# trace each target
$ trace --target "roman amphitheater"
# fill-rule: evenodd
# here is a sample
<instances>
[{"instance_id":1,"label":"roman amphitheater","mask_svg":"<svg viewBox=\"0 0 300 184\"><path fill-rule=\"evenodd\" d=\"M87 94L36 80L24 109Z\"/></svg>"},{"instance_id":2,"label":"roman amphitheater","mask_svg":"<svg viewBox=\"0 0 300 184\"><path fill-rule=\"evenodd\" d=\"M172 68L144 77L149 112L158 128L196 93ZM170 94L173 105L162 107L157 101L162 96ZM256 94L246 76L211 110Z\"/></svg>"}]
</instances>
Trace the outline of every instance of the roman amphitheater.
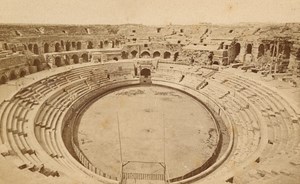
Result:
<instances>
[{"instance_id":1,"label":"roman amphitheater","mask_svg":"<svg viewBox=\"0 0 300 184\"><path fill-rule=\"evenodd\" d=\"M300 24L293 23L281 24L250 24L243 23L229 26L204 23L190 26L171 25L161 26L148 26L137 24L111 25L0 25L0 184L95 184L99 183L114 184L153 184L157 183L234 184L298 184L300 179Z\"/></svg>"}]
</instances>

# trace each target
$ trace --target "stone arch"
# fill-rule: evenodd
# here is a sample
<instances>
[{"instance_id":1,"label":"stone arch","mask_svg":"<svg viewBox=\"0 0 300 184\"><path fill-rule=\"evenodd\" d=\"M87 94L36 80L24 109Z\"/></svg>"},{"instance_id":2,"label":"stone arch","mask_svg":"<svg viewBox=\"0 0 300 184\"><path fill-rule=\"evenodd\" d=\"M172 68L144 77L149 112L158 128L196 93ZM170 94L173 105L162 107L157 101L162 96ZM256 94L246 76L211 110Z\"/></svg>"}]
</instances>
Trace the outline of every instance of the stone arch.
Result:
<instances>
[{"instance_id":1,"label":"stone arch","mask_svg":"<svg viewBox=\"0 0 300 184\"><path fill-rule=\"evenodd\" d=\"M251 44L247 44L246 49L246 54L252 54L252 45Z\"/></svg>"},{"instance_id":2,"label":"stone arch","mask_svg":"<svg viewBox=\"0 0 300 184\"><path fill-rule=\"evenodd\" d=\"M165 52L164 53L164 59L169 59L171 57L171 53L167 51Z\"/></svg>"},{"instance_id":3,"label":"stone arch","mask_svg":"<svg viewBox=\"0 0 300 184\"><path fill-rule=\"evenodd\" d=\"M108 48L109 44L110 43L106 40L105 42L104 40L104 48Z\"/></svg>"},{"instance_id":4,"label":"stone arch","mask_svg":"<svg viewBox=\"0 0 300 184\"><path fill-rule=\"evenodd\" d=\"M150 53L148 51L144 51L141 53L141 57L144 58L150 58Z\"/></svg>"},{"instance_id":5,"label":"stone arch","mask_svg":"<svg viewBox=\"0 0 300 184\"><path fill-rule=\"evenodd\" d=\"M83 60L83 62L88 62L88 54L84 53L84 55L83 53L81 57Z\"/></svg>"},{"instance_id":6,"label":"stone arch","mask_svg":"<svg viewBox=\"0 0 300 184\"><path fill-rule=\"evenodd\" d=\"M13 80L18 78L18 75L16 70L11 70L9 74L9 80Z\"/></svg>"},{"instance_id":7,"label":"stone arch","mask_svg":"<svg viewBox=\"0 0 300 184\"><path fill-rule=\"evenodd\" d=\"M71 44L68 40L66 43L66 51L70 51L71 49Z\"/></svg>"},{"instance_id":8,"label":"stone arch","mask_svg":"<svg viewBox=\"0 0 300 184\"><path fill-rule=\"evenodd\" d=\"M155 51L153 54L153 58L157 58L161 57L161 53L159 51Z\"/></svg>"},{"instance_id":9,"label":"stone arch","mask_svg":"<svg viewBox=\"0 0 300 184\"><path fill-rule=\"evenodd\" d=\"M50 44L46 43L44 45L44 53L49 53L49 45Z\"/></svg>"},{"instance_id":10,"label":"stone arch","mask_svg":"<svg viewBox=\"0 0 300 184\"><path fill-rule=\"evenodd\" d=\"M60 45L61 44L57 43L55 45L55 52L60 52Z\"/></svg>"},{"instance_id":11,"label":"stone arch","mask_svg":"<svg viewBox=\"0 0 300 184\"><path fill-rule=\"evenodd\" d=\"M262 45L261 43L258 48L258 57L259 57L263 56L265 52L264 47L263 43Z\"/></svg>"},{"instance_id":12,"label":"stone arch","mask_svg":"<svg viewBox=\"0 0 300 184\"><path fill-rule=\"evenodd\" d=\"M136 58L137 57L137 53L139 53L135 50L131 51L132 58Z\"/></svg>"},{"instance_id":13,"label":"stone arch","mask_svg":"<svg viewBox=\"0 0 300 184\"><path fill-rule=\"evenodd\" d=\"M39 59L35 59L33 62L33 66L36 66L37 67L37 71L39 71L43 70L42 64L40 60Z\"/></svg>"},{"instance_id":14,"label":"stone arch","mask_svg":"<svg viewBox=\"0 0 300 184\"><path fill-rule=\"evenodd\" d=\"M76 47L77 50L81 50L81 42L77 42Z\"/></svg>"},{"instance_id":15,"label":"stone arch","mask_svg":"<svg viewBox=\"0 0 300 184\"><path fill-rule=\"evenodd\" d=\"M120 47L120 41L118 40L115 41L115 46L116 48Z\"/></svg>"},{"instance_id":16,"label":"stone arch","mask_svg":"<svg viewBox=\"0 0 300 184\"><path fill-rule=\"evenodd\" d=\"M34 44L33 49L33 53L37 55L39 54L39 49L37 44Z\"/></svg>"},{"instance_id":17,"label":"stone arch","mask_svg":"<svg viewBox=\"0 0 300 184\"><path fill-rule=\"evenodd\" d=\"M76 54L72 56L73 62L74 64L78 64L79 62L79 58Z\"/></svg>"},{"instance_id":18,"label":"stone arch","mask_svg":"<svg viewBox=\"0 0 300 184\"><path fill-rule=\"evenodd\" d=\"M235 59L240 53L241 47L240 43L236 43L234 46L235 55Z\"/></svg>"},{"instance_id":19,"label":"stone arch","mask_svg":"<svg viewBox=\"0 0 300 184\"><path fill-rule=\"evenodd\" d=\"M55 57L55 64L58 68L59 67L64 65L62 61L62 58L60 56L56 56L58 57Z\"/></svg>"},{"instance_id":20,"label":"stone arch","mask_svg":"<svg viewBox=\"0 0 300 184\"><path fill-rule=\"evenodd\" d=\"M146 77L144 78L149 78L147 77L151 76L151 70L147 68L143 68L140 72L140 75Z\"/></svg>"},{"instance_id":21,"label":"stone arch","mask_svg":"<svg viewBox=\"0 0 300 184\"><path fill-rule=\"evenodd\" d=\"M0 78L0 84L4 84L8 81L8 77L6 75L2 74Z\"/></svg>"},{"instance_id":22,"label":"stone arch","mask_svg":"<svg viewBox=\"0 0 300 184\"><path fill-rule=\"evenodd\" d=\"M177 61L179 54L179 52L175 52L174 56L174 60L172 61Z\"/></svg>"},{"instance_id":23,"label":"stone arch","mask_svg":"<svg viewBox=\"0 0 300 184\"><path fill-rule=\"evenodd\" d=\"M32 44L28 44L28 51L29 49L32 53L33 49L33 45Z\"/></svg>"},{"instance_id":24,"label":"stone arch","mask_svg":"<svg viewBox=\"0 0 300 184\"><path fill-rule=\"evenodd\" d=\"M87 47L87 49L93 49L93 43L90 41L89 40Z\"/></svg>"},{"instance_id":25,"label":"stone arch","mask_svg":"<svg viewBox=\"0 0 300 184\"><path fill-rule=\"evenodd\" d=\"M217 60L213 61L213 63L211 64L219 65L219 61L215 61Z\"/></svg>"},{"instance_id":26,"label":"stone arch","mask_svg":"<svg viewBox=\"0 0 300 184\"><path fill-rule=\"evenodd\" d=\"M20 70L20 75L19 73L20 77L23 77L27 75L27 70L23 68L21 69Z\"/></svg>"},{"instance_id":27,"label":"stone arch","mask_svg":"<svg viewBox=\"0 0 300 184\"><path fill-rule=\"evenodd\" d=\"M121 56L122 59L128 59L128 53L124 51L122 51Z\"/></svg>"}]
</instances>

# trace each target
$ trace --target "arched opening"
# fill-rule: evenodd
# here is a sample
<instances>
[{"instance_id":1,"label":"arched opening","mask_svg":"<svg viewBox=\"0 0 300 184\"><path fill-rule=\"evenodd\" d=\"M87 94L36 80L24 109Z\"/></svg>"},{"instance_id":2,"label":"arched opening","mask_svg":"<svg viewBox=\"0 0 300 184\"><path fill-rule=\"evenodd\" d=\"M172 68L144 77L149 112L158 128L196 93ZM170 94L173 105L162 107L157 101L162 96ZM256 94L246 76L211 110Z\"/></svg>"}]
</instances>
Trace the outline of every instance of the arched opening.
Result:
<instances>
[{"instance_id":1,"label":"arched opening","mask_svg":"<svg viewBox=\"0 0 300 184\"><path fill-rule=\"evenodd\" d=\"M115 43L115 47L117 47L117 49L120 45L120 41L116 40Z\"/></svg>"},{"instance_id":2,"label":"arched opening","mask_svg":"<svg viewBox=\"0 0 300 184\"><path fill-rule=\"evenodd\" d=\"M33 46L34 45L30 44L29 43L28 48L32 53L33 47Z\"/></svg>"},{"instance_id":3,"label":"arched opening","mask_svg":"<svg viewBox=\"0 0 300 184\"><path fill-rule=\"evenodd\" d=\"M122 51L121 56L122 59L128 59L128 53L124 51Z\"/></svg>"},{"instance_id":4,"label":"arched opening","mask_svg":"<svg viewBox=\"0 0 300 184\"><path fill-rule=\"evenodd\" d=\"M100 48L103 48L103 43L104 42L100 41L100 46L99 44Z\"/></svg>"},{"instance_id":5,"label":"arched opening","mask_svg":"<svg viewBox=\"0 0 300 184\"><path fill-rule=\"evenodd\" d=\"M93 43L90 41L89 40L87 47L87 49L93 49Z\"/></svg>"},{"instance_id":6,"label":"arched opening","mask_svg":"<svg viewBox=\"0 0 300 184\"><path fill-rule=\"evenodd\" d=\"M179 54L177 51L174 55L174 60L172 61L177 61Z\"/></svg>"},{"instance_id":7,"label":"arched opening","mask_svg":"<svg viewBox=\"0 0 300 184\"><path fill-rule=\"evenodd\" d=\"M140 75L146 77L144 78L149 78L147 77L151 76L151 72L150 69L146 68L145 68L140 71Z\"/></svg>"},{"instance_id":8,"label":"arched opening","mask_svg":"<svg viewBox=\"0 0 300 184\"><path fill-rule=\"evenodd\" d=\"M71 44L68 40L66 43L66 51L70 51L71 49Z\"/></svg>"},{"instance_id":9,"label":"arched opening","mask_svg":"<svg viewBox=\"0 0 300 184\"><path fill-rule=\"evenodd\" d=\"M116 57L114 57L113 60L118 61L118 58Z\"/></svg>"},{"instance_id":10,"label":"arched opening","mask_svg":"<svg viewBox=\"0 0 300 184\"><path fill-rule=\"evenodd\" d=\"M262 44L260 44L258 48L258 57L260 57L264 55L264 45Z\"/></svg>"},{"instance_id":11,"label":"arched opening","mask_svg":"<svg viewBox=\"0 0 300 184\"><path fill-rule=\"evenodd\" d=\"M55 45L55 52L60 52L60 45L61 44L57 43Z\"/></svg>"},{"instance_id":12,"label":"arched opening","mask_svg":"<svg viewBox=\"0 0 300 184\"><path fill-rule=\"evenodd\" d=\"M38 55L39 53L39 49L37 44L34 44L33 51L33 53Z\"/></svg>"},{"instance_id":13,"label":"arched opening","mask_svg":"<svg viewBox=\"0 0 300 184\"><path fill-rule=\"evenodd\" d=\"M63 64L61 58L62 57L55 57L55 65L58 67L63 66Z\"/></svg>"},{"instance_id":14,"label":"arched opening","mask_svg":"<svg viewBox=\"0 0 300 184\"><path fill-rule=\"evenodd\" d=\"M77 50L81 50L81 42L77 42L76 48Z\"/></svg>"},{"instance_id":15,"label":"arched opening","mask_svg":"<svg viewBox=\"0 0 300 184\"><path fill-rule=\"evenodd\" d=\"M219 65L219 62L217 61L213 61L213 63L211 64L218 65Z\"/></svg>"},{"instance_id":16,"label":"arched opening","mask_svg":"<svg viewBox=\"0 0 300 184\"><path fill-rule=\"evenodd\" d=\"M164 59L169 59L171 57L171 53L169 52L165 52L164 55Z\"/></svg>"},{"instance_id":17,"label":"arched opening","mask_svg":"<svg viewBox=\"0 0 300 184\"><path fill-rule=\"evenodd\" d=\"M88 62L88 54L84 54L80 57L83 59L83 62Z\"/></svg>"},{"instance_id":18,"label":"arched opening","mask_svg":"<svg viewBox=\"0 0 300 184\"><path fill-rule=\"evenodd\" d=\"M16 44L15 46L14 44L11 48L11 49L14 54L17 50Z\"/></svg>"},{"instance_id":19,"label":"arched opening","mask_svg":"<svg viewBox=\"0 0 300 184\"><path fill-rule=\"evenodd\" d=\"M285 44L283 58L285 59L289 59L290 58L290 54L291 50L290 46L286 45Z\"/></svg>"},{"instance_id":20,"label":"arched opening","mask_svg":"<svg viewBox=\"0 0 300 184\"><path fill-rule=\"evenodd\" d=\"M270 50L270 44L266 44L265 47L266 52L267 51Z\"/></svg>"},{"instance_id":21,"label":"arched opening","mask_svg":"<svg viewBox=\"0 0 300 184\"><path fill-rule=\"evenodd\" d=\"M104 41L104 48L108 48L109 42L108 41Z\"/></svg>"},{"instance_id":22,"label":"arched opening","mask_svg":"<svg viewBox=\"0 0 300 184\"><path fill-rule=\"evenodd\" d=\"M22 77L26 76L27 72L25 69L21 69L20 72L20 77Z\"/></svg>"},{"instance_id":23,"label":"arched opening","mask_svg":"<svg viewBox=\"0 0 300 184\"><path fill-rule=\"evenodd\" d=\"M246 54L251 54L252 52L252 45L251 44L247 44L246 50Z\"/></svg>"},{"instance_id":24,"label":"arched opening","mask_svg":"<svg viewBox=\"0 0 300 184\"><path fill-rule=\"evenodd\" d=\"M17 79L17 75L15 70L13 70L10 72L9 79L12 80Z\"/></svg>"},{"instance_id":25,"label":"arched opening","mask_svg":"<svg viewBox=\"0 0 300 184\"><path fill-rule=\"evenodd\" d=\"M141 57L144 58L150 58L150 53L147 51L145 51L141 53Z\"/></svg>"},{"instance_id":26,"label":"arched opening","mask_svg":"<svg viewBox=\"0 0 300 184\"><path fill-rule=\"evenodd\" d=\"M159 58L161 56L160 52L156 51L153 53L153 58Z\"/></svg>"},{"instance_id":27,"label":"arched opening","mask_svg":"<svg viewBox=\"0 0 300 184\"><path fill-rule=\"evenodd\" d=\"M4 75L2 75L0 79L0 84L5 84L8 80L6 76Z\"/></svg>"},{"instance_id":28,"label":"arched opening","mask_svg":"<svg viewBox=\"0 0 300 184\"><path fill-rule=\"evenodd\" d=\"M6 43L4 43L4 47L6 51L7 50L10 48L8 48L8 44Z\"/></svg>"},{"instance_id":29,"label":"arched opening","mask_svg":"<svg viewBox=\"0 0 300 184\"><path fill-rule=\"evenodd\" d=\"M27 46L24 44L23 43L24 50L27 50Z\"/></svg>"},{"instance_id":30,"label":"arched opening","mask_svg":"<svg viewBox=\"0 0 300 184\"><path fill-rule=\"evenodd\" d=\"M235 47L234 51L235 49L235 59L240 53L241 46L240 43L236 43L234 49Z\"/></svg>"},{"instance_id":31,"label":"arched opening","mask_svg":"<svg viewBox=\"0 0 300 184\"><path fill-rule=\"evenodd\" d=\"M46 43L44 45L44 53L49 53L49 45L50 44Z\"/></svg>"},{"instance_id":32,"label":"arched opening","mask_svg":"<svg viewBox=\"0 0 300 184\"><path fill-rule=\"evenodd\" d=\"M77 55L73 55L72 57L73 61L74 64L78 64L79 62L79 57Z\"/></svg>"},{"instance_id":33,"label":"arched opening","mask_svg":"<svg viewBox=\"0 0 300 184\"><path fill-rule=\"evenodd\" d=\"M43 70L42 65L39 59L35 59L33 63L34 64L32 65L37 67L37 71L39 71Z\"/></svg>"},{"instance_id":34,"label":"arched opening","mask_svg":"<svg viewBox=\"0 0 300 184\"><path fill-rule=\"evenodd\" d=\"M132 58L136 58L138 52L134 50L134 51L131 52Z\"/></svg>"}]
</instances>

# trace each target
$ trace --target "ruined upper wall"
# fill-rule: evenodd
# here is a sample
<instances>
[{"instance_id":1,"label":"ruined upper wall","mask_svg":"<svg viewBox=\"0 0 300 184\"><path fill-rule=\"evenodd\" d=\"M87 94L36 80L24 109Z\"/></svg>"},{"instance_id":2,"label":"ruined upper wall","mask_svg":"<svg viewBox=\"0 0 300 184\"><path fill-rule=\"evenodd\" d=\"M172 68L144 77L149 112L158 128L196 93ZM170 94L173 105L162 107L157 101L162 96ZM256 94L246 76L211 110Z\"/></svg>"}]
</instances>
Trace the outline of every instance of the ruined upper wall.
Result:
<instances>
[{"instance_id":1,"label":"ruined upper wall","mask_svg":"<svg viewBox=\"0 0 300 184\"><path fill-rule=\"evenodd\" d=\"M165 36L177 34L191 38L201 37L206 34L214 38L221 37L241 37L258 36L262 37L277 36L289 36L295 38L299 38L300 30L300 23L276 24L243 24L229 25L214 25L210 24L188 25L177 25L155 26L148 26L137 24L111 25L12 25L4 24L0 25L0 38L30 37L31 36L66 36L99 35L119 35L128 36L133 35L156 36Z\"/></svg>"}]
</instances>

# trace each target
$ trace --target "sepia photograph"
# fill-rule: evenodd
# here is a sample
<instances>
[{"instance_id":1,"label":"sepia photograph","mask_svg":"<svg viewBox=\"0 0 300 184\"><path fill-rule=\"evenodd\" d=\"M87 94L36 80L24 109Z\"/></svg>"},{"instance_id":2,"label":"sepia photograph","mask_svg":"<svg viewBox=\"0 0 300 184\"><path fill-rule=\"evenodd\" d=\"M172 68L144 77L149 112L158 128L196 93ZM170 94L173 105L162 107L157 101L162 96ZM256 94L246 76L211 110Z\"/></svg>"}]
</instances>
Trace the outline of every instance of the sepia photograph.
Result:
<instances>
[{"instance_id":1,"label":"sepia photograph","mask_svg":"<svg viewBox=\"0 0 300 184\"><path fill-rule=\"evenodd\" d=\"M0 0L0 184L300 184L300 0L83 0Z\"/></svg>"}]
</instances>

